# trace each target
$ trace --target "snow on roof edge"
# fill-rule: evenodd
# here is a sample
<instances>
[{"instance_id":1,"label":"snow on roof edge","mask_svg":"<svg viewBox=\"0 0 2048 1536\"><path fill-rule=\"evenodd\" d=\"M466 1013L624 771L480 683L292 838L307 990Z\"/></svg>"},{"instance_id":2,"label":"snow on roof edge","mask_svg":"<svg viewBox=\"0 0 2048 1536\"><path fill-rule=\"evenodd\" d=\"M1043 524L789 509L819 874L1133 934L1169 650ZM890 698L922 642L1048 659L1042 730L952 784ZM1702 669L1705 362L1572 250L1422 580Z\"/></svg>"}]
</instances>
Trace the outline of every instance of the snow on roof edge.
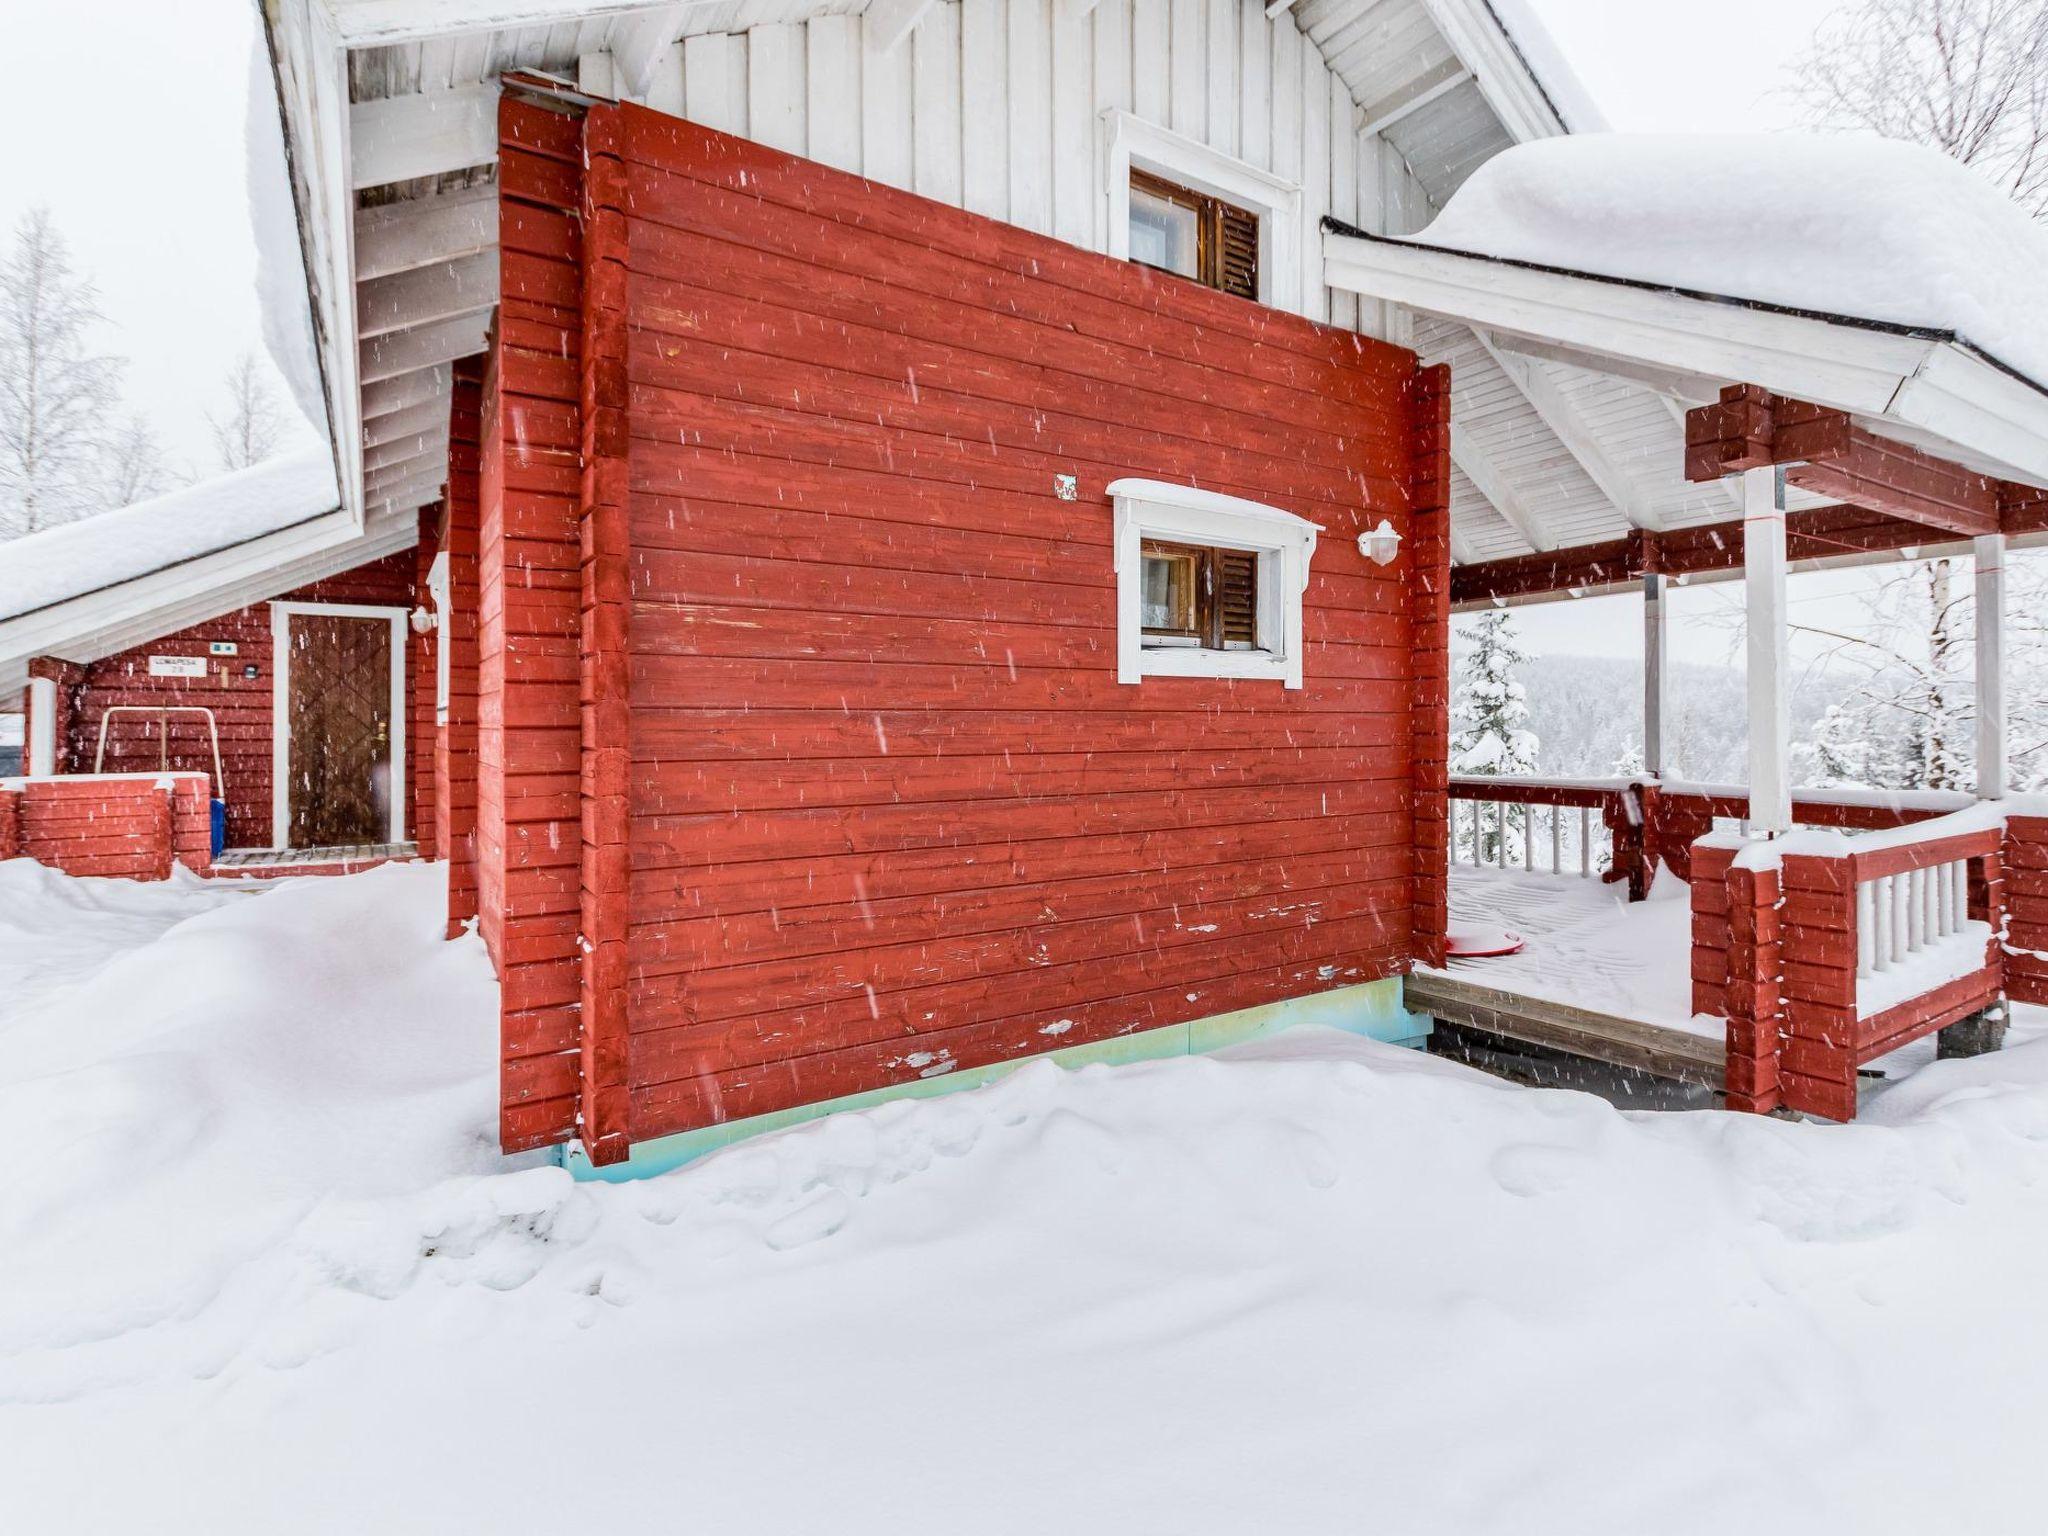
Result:
<instances>
[{"instance_id":1,"label":"snow on roof edge","mask_svg":"<svg viewBox=\"0 0 2048 1536\"><path fill-rule=\"evenodd\" d=\"M300 414L323 440L331 435L323 374L312 319L312 304L295 191L288 158L282 110L266 25L259 26L251 48L244 128L245 171L252 238L255 249L257 300L265 348L288 385Z\"/></svg>"},{"instance_id":2,"label":"snow on roof edge","mask_svg":"<svg viewBox=\"0 0 2048 1536\"><path fill-rule=\"evenodd\" d=\"M1596 133L1610 131L1609 122L1548 30L1526 0L1481 0L1520 59L1534 84L1569 133Z\"/></svg>"},{"instance_id":3,"label":"snow on roof edge","mask_svg":"<svg viewBox=\"0 0 2048 1536\"><path fill-rule=\"evenodd\" d=\"M1954 344L2000 371L2048 395L2048 319L2035 297L2048 256L2048 233L1980 175L1926 147L1861 135L1604 133L1531 141L1506 150L1479 168L1426 229L1399 242L1424 250Z\"/></svg>"},{"instance_id":4,"label":"snow on roof edge","mask_svg":"<svg viewBox=\"0 0 2048 1536\"><path fill-rule=\"evenodd\" d=\"M5 545L7 558L0 570L0 622L8 621L253 540L340 509L331 458L324 444L288 454L124 508L15 539Z\"/></svg>"}]
</instances>

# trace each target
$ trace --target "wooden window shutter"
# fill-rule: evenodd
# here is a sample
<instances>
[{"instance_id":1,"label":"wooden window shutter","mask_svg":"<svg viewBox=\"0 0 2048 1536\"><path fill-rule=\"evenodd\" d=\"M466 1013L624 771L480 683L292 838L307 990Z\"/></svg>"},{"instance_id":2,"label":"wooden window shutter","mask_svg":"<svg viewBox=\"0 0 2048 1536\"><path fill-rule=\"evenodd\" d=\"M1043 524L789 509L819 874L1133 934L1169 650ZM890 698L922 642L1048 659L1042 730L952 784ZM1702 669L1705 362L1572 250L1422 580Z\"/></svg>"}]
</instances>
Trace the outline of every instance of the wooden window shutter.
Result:
<instances>
[{"instance_id":1,"label":"wooden window shutter","mask_svg":"<svg viewBox=\"0 0 2048 1536\"><path fill-rule=\"evenodd\" d=\"M1239 297L1256 300L1258 296L1258 220L1256 216L1226 204L1217 204L1221 227L1218 233L1219 265L1217 287Z\"/></svg>"},{"instance_id":2,"label":"wooden window shutter","mask_svg":"<svg viewBox=\"0 0 2048 1536\"><path fill-rule=\"evenodd\" d=\"M1257 600L1259 557L1254 551L1219 550L1217 554L1219 568L1218 593L1221 639L1225 647L1256 647L1258 643Z\"/></svg>"}]
</instances>

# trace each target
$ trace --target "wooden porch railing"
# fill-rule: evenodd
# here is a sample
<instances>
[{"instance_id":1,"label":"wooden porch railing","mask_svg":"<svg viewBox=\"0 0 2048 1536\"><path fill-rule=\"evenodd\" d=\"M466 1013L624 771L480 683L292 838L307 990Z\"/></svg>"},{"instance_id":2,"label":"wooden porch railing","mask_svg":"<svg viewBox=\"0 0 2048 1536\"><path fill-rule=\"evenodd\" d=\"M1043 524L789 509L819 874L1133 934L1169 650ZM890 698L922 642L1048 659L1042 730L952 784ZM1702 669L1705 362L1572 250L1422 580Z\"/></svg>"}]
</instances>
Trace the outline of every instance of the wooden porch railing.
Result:
<instances>
[{"instance_id":1,"label":"wooden porch railing","mask_svg":"<svg viewBox=\"0 0 2048 1536\"><path fill-rule=\"evenodd\" d=\"M1451 863L1630 882L1631 900L1647 892L1642 785L1625 780L1582 780L1464 776L1449 780Z\"/></svg>"},{"instance_id":2,"label":"wooden porch railing","mask_svg":"<svg viewBox=\"0 0 2048 1536\"><path fill-rule=\"evenodd\" d=\"M1858 1069L1873 1059L1995 1007L2005 996L2004 819L1994 810L1976 809L1876 834L1803 833L1765 844L1725 836L1705 838L1692 849L1694 1008L1727 1019L1728 1097L1732 1107L1764 1111L1782 1106L1847 1121L1855 1114Z\"/></svg>"}]
</instances>

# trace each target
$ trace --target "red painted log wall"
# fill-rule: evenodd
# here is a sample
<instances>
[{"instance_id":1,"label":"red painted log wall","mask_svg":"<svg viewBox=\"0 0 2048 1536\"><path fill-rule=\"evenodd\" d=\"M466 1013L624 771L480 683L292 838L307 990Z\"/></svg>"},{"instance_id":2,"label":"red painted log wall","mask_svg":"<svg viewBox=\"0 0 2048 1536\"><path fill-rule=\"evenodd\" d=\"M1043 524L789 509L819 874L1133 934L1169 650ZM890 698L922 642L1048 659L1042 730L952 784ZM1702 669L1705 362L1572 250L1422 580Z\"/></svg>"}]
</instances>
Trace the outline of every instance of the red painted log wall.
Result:
<instances>
[{"instance_id":1,"label":"red painted log wall","mask_svg":"<svg viewBox=\"0 0 2048 1536\"><path fill-rule=\"evenodd\" d=\"M625 1134L634 1140L1379 978L1405 968L1416 916L1438 910L1434 887L1417 897L1412 751L1440 716L1440 676L1418 676L1414 653L1442 643L1443 595L1414 586L1445 563L1440 526L1411 518L1411 500L1441 511L1440 384L1418 376L1412 354L1238 301L636 108L594 108L590 156L568 117L508 97L501 113L505 308L484 452L485 919L505 978L507 1144L567 1135L580 1089L587 1142L610 1083L603 1035L578 1040L575 1011L623 1004ZM1277 504L1324 525L1307 596L1307 688L1192 678L1117 684L1109 482L1126 475L1196 484ZM609 920L589 863L606 847L607 668L618 662L630 693L628 940L617 1000L575 960L576 925ZM604 614L604 537L576 538L578 446L603 457L603 428L578 418L624 386L631 606L622 626ZM588 219L622 206L626 250L619 273L577 272ZM1367 564L1353 539L1385 516L1410 539L1391 568ZM584 824L563 814L581 707ZM1439 764L1420 820L1442 821ZM1079 476L1078 501L1055 495L1057 474ZM599 312L624 303L622 334Z\"/></svg>"},{"instance_id":2,"label":"red painted log wall","mask_svg":"<svg viewBox=\"0 0 2048 1536\"><path fill-rule=\"evenodd\" d=\"M581 210L582 126L580 117L540 107L509 93L500 101L501 311L481 398L476 847L480 926L501 979L501 1140L508 1150L560 1142L575 1128L579 1087L581 757L579 624L581 599L580 494Z\"/></svg>"},{"instance_id":3,"label":"red painted log wall","mask_svg":"<svg viewBox=\"0 0 2048 1536\"><path fill-rule=\"evenodd\" d=\"M115 705L195 705L213 708L220 737L229 847L269 847L272 842L272 744L273 684L271 615L268 604L258 602L84 666L60 706L69 713L59 772L91 772L104 710ZM415 605L414 554L408 549L282 595L281 600L404 606ZM109 773L152 772L161 767L163 736L156 721L137 716L115 716L103 769ZM171 718L169 766L174 770L213 772L211 743L203 721L196 717ZM208 660L209 674L201 679L151 677L147 667L150 655L196 656ZM208 646L217 641L236 643L239 652L229 657L211 657ZM245 664L259 667L255 679L242 677ZM408 694L417 668L408 667Z\"/></svg>"},{"instance_id":4,"label":"red painted log wall","mask_svg":"<svg viewBox=\"0 0 2048 1536\"><path fill-rule=\"evenodd\" d=\"M477 777L479 596L478 576L481 368L469 360L456 364L451 412L449 479L439 533L440 546L448 554L450 612L441 643L449 647L449 693L447 713L435 740L436 852L447 865L449 935L477 916Z\"/></svg>"},{"instance_id":5,"label":"red painted log wall","mask_svg":"<svg viewBox=\"0 0 2048 1536\"><path fill-rule=\"evenodd\" d=\"M144 773L0 781L0 858L27 857L73 875L159 880L169 877L174 861L203 874L211 864L208 778L199 775Z\"/></svg>"}]
</instances>

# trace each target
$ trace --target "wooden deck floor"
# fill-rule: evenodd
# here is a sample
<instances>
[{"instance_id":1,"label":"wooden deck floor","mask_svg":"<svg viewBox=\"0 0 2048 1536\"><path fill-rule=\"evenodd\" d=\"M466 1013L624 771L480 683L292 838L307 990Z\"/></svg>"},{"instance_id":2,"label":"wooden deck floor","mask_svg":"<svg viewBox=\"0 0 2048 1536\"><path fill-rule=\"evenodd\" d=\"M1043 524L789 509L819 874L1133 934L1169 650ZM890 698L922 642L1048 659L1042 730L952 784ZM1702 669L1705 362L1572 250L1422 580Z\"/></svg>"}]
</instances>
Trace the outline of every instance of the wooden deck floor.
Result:
<instances>
[{"instance_id":1,"label":"wooden deck floor","mask_svg":"<svg viewBox=\"0 0 2048 1536\"><path fill-rule=\"evenodd\" d=\"M1683 891L1666 891L1654 902L1629 904L1620 888L1574 877L1458 866L1452 873L1452 925L1514 932L1525 941L1520 953L1495 959L1454 960L1447 969L1416 971L1406 982L1407 1006L1449 1024L1545 1050L1717 1091L1723 1084L1725 1048L1717 1030L1690 1012L1690 917Z\"/></svg>"},{"instance_id":2,"label":"wooden deck floor","mask_svg":"<svg viewBox=\"0 0 2048 1536\"><path fill-rule=\"evenodd\" d=\"M1725 1046L1711 1037L1530 996L1445 973L1425 970L1410 975L1405 988L1406 1007L1438 1020L1563 1053L1718 1090L1725 1075Z\"/></svg>"}]
</instances>

